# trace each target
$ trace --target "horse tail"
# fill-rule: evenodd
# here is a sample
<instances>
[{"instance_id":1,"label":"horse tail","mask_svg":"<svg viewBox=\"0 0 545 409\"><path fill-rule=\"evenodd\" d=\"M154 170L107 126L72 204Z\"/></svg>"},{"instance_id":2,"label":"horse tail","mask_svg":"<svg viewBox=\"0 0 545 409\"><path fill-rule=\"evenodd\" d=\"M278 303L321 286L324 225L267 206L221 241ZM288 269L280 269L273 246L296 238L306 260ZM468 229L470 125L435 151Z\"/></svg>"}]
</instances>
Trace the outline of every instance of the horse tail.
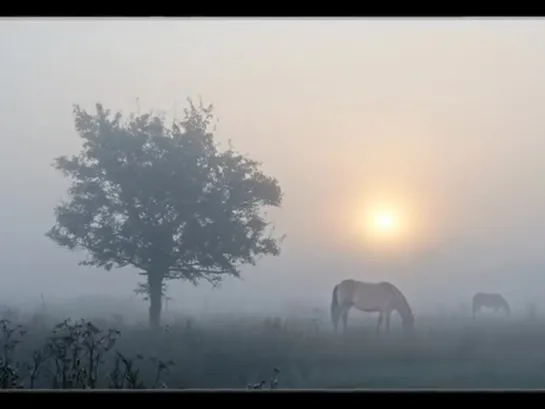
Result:
<instances>
[{"instance_id":1,"label":"horse tail","mask_svg":"<svg viewBox=\"0 0 545 409\"><path fill-rule=\"evenodd\" d=\"M338 289L339 285L336 285L333 290L332 296L331 307L331 318L335 326L336 326L338 317L337 316L337 307L339 306L338 297Z\"/></svg>"}]
</instances>

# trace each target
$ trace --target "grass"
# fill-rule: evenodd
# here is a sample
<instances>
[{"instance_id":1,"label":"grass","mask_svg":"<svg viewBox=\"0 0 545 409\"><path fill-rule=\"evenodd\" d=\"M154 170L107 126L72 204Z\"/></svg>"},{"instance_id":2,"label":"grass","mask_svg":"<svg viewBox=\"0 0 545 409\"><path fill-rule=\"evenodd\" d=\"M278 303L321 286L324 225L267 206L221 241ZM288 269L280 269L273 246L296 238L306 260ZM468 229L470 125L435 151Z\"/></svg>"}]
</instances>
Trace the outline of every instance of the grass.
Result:
<instances>
[{"instance_id":1,"label":"grass","mask_svg":"<svg viewBox=\"0 0 545 409\"><path fill-rule=\"evenodd\" d=\"M52 317L42 317L30 320L7 318L0 320L0 388L249 388L254 389L273 388L539 388L545 386L545 323L536 320L512 319L477 320L431 317L419 317L416 336L410 341L403 337L396 322L392 322L392 333L377 338L374 331L374 321L350 322L347 335L335 335L327 323L316 329L305 320L282 322L261 319L201 320L187 320L165 328L161 333L150 333L145 326L126 326L118 317L114 322L65 321L55 325Z\"/></svg>"}]
</instances>

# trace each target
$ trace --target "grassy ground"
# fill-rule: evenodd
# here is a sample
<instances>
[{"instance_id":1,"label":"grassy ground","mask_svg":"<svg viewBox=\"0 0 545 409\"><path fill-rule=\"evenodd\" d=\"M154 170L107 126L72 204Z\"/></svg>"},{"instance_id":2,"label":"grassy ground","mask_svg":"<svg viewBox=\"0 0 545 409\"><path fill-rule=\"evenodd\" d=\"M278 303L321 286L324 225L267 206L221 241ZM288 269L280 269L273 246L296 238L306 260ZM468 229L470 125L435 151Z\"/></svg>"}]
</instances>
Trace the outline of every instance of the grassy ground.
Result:
<instances>
[{"instance_id":1,"label":"grassy ground","mask_svg":"<svg viewBox=\"0 0 545 409\"><path fill-rule=\"evenodd\" d=\"M262 387L297 388L539 388L545 386L545 322L511 319L482 319L477 321L419 316L416 336L408 341L399 331L399 323L392 323L392 333L376 337L372 320L350 322L347 335L334 335L328 322L317 329L309 325L309 320L291 321L279 328L267 324L261 319L240 319L209 321L181 321L167 328L160 334L152 334L143 326L125 326L120 322L95 321L92 326L87 322L62 324L53 332L53 318L42 318L18 322L0 321L0 387L82 388L157 387L180 388L243 388L266 380ZM115 326L118 333L107 329Z\"/></svg>"}]
</instances>

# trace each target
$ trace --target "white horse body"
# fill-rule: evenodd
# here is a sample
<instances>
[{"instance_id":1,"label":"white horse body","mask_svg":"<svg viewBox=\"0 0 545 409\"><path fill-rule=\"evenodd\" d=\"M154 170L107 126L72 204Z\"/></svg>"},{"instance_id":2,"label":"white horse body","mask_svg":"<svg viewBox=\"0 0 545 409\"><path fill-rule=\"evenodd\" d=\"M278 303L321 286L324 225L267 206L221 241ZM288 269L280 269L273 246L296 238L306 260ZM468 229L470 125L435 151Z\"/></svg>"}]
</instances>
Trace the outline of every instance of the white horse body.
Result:
<instances>
[{"instance_id":1,"label":"white horse body","mask_svg":"<svg viewBox=\"0 0 545 409\"><path fill-rule=\"evenodd\" d=\"M365 312L380 312L390 307L390 289L380 283L372 283L354 282L354 285L345 285L349 282L346 281L338 287L337 296L339 300L350 300L354 307Z\"/></svg>"},{"instance_id":2,"label":"white horse body","mask_svg":"<svg viewBox=\"0 0 545 409\"><path fill-rule=\"evenodd\" d=\"M408 331L412 331L414 324L414 316L410 307L402 293L395 286L388 282L372 283L353 280L348 279L343 281L334 287L332 298L331 311L331 315L335 330L337 330L339 318L342 319L344 329L346 332L348 313L352 307L365 312L379 312L377 328L377 333L379 333L384 317L386 321L386 331L389 331L390 318L392 311L397 310L402 318L404 330Z\"/></svg>"}]
</instances>

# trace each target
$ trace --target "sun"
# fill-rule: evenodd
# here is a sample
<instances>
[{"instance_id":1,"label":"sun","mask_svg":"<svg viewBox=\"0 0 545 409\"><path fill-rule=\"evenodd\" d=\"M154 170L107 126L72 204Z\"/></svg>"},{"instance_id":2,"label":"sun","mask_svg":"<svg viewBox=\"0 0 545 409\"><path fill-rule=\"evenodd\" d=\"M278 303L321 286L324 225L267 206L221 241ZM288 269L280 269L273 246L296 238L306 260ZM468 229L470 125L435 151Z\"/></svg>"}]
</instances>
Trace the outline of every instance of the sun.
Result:
<instances>
[{"instance_id":1,"label":"sun","mask_svg":"<svg viewBox=\"0 0 545 409\"><path fill-rule=\"evenodd\" d=\"M353 201L343 214L342 225L350 246L370 252L402 252L414 249L422 243L428 241L426 225L423 225L423 220L421 207L416 208L417 200L410 195L392 194L387 196L383 194L374 194L370 192Z\"/></svg>"},{"instance_id":2,"label":"sun","mask_svg":"<svg viewBox=\"0 0 545 409\"><path fill-rule=\"evenodd\" d=\"M391 231L395 229L397 220L395 218L393 214L389 213L380 213L375 215L373 220L374 226L378 231L387 232Z\"/></svg>"},{"instance_id":3,"label":"sun","mask_svg":"<svg viewBox=\"0 0 545 409\"><path fill-rule=\"evenodd\" d=\"M370 220L368 224L368 229L372 231L375 235L386 236L391 236L398 232L400 227L399 219L397 214L392 210L380 210L372 212L370 216Z\"/></svg>"},{"instance_id":4,"label":"sun","mask_svg":"<svg viewBox=\"0 0 545 409\"><path fill-rule=\"evenodd\" d=\"M396 207L392 205L367 206L364 211L364 216L361 220L360 229L360 233L363 233L366 239L375 242L398 242L404 236L405 230L404 220L402 212Z\"/></svg>"}]
</instances>

